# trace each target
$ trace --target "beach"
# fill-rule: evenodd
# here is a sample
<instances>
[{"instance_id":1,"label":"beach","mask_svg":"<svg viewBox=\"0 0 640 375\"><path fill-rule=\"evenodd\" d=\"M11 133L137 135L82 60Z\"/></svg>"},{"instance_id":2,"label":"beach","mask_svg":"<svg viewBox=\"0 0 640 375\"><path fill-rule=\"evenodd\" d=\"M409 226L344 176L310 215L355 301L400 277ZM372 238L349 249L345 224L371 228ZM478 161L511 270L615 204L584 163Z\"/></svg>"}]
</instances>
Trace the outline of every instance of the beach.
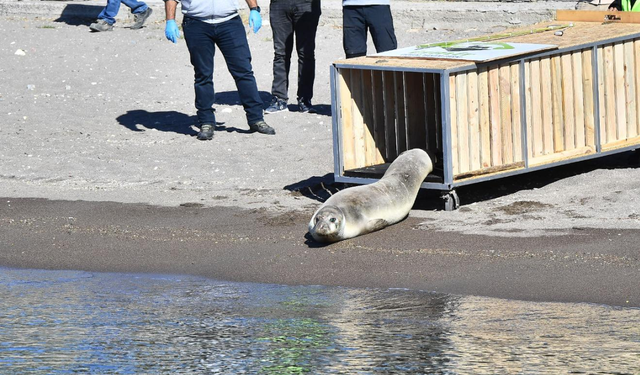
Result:
<instances>
[{"instance_id":1,"label":"beach","mask_svg":"<svg viewBox=\"0 0 640 375\"><path fill-rule=\"evenodd\" d=\"M462 205L457 211L445 211L439 194L423 192L406 220L375 233L325 246L307 239L307 222L324 199L346 186L333 183L333 149L329 65L343 56L340 25L328 20L319 27L317 39L317 68L314 101L318 114L295 112L296 70L291 69L290 111L266 116L265 120L278 132L274 137L249 132L233 81L219 52L216 56L217 128L213 141L196 140L193 73L183 38L176 45L165 40L160 4L154 4L154 19L141 30L129 30L127 18L120 19L112 33L90 33L87 20L28 14L1 14L0 77L0 267L189 274L223 280L300 285L323 285L380 288L398 288L535 301L599 303L620 306L640 307L640 208L638 155L630 152L470 186L458 190ZM414 25L399 15L397 33L399 46L476 36L513 26L479 21L448 28L439 23ZM273 48L268 22L256 35L248 32L257 84L264 100L268 101L271 84ZM512 4L515 15L520 4Z\"/></svg>"}]
</instances>

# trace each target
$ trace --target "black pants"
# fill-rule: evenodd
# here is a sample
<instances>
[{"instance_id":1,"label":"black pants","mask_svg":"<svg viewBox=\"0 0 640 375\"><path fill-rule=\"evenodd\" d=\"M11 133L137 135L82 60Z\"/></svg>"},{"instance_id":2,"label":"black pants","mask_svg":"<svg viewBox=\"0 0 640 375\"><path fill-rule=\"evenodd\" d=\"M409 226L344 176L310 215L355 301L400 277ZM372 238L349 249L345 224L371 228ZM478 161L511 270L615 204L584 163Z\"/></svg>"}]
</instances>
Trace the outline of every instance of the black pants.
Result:
<instances>
[{"instance_id":1,"label":"black pants","mask_svg":"<svg viewBox=\"0 0 640 375\"><path fill-rule=\"evenodd\" d=\"M313 95L313 86L315 78L315 38L320 15L320 0L271 0L270 7L270 22L273 33L274 51L272 95L288 101L289 76L293 46L295 36L296 49L298 58L298 83L297 94L298 100L310 101Z\"/></svg>"},{"instance_id":2,"label":"black pants","mask_svg":"<svg viewBox=\"0 0 640 375\"><path fill-rule=\"evenodd\" d=\"M347 58L365 56L367 52L367 32L370 31L376 51L383 52L397 48L397 42L394 30L392 16L389 5L371 5L369 6L347 6L343 7L343 46Z\"/></svg>"}]
</instances>

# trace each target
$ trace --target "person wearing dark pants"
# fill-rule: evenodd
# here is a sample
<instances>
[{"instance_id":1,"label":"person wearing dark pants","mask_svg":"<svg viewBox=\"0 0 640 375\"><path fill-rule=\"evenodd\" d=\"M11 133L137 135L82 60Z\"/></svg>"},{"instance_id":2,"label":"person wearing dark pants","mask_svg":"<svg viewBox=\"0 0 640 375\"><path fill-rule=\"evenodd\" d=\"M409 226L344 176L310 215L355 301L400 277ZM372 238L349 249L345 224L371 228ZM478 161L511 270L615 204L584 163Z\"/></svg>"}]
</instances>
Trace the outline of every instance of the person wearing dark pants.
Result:
<instances>
[{"instance_id":1,"label":"person wearing dark pants","mask_svg":"<svg viewBox=\"0 0 640 375\"><path fill-rule=\"evenodd\" d=\"M265 123L263 115L263 103L259 94L251 63L251 54L242 21L238 13L235 0L218 0L214 2L207 0L182 0L182 6L184 35L190 55L190 59L195 71L194 87L195 91L195 104L200 131L197 138L201 140L212 140L216 122L213 106L215 99L213 76L214 68L214 57L217 47L224 56L228 70L234 79L251 131L267 134L275 134L275 130ZM175 11L177 7L177 0L165 0L166 21L165 36L176 44L180 33L175 22ZM256 0L246 0L250 8L249 26L253 28L254 33L260 29L262 21Z\"/></svg>"},{"instance_id":2,"label":"person wearing dark pants","mask_svg":"<svg viewBox=\"0 0 640 375\"><path fill-rule=\"evenodd\" d=\"M210 24L186 17L183 22L183 30L191 61L195 71L195 84L194 82L198 123L210 123L215 124L215 116L212 110L215 99L213 79L214 65L214 54L217 47L223 55L227 63L227 67L234 80L249 124L255 123L263 119L262 107L264 102L260 98L252 68L250 50L246 39L238 36L245 36L245 29L239 16L218 24Z\"/></svg>"},{"instance_id":3,"label":"person wearing dark pants","mask_svg":"<svg viewBox=\"0 0 640 375\"><path fill-rule=\"evenodd\" d=\"M298 58L297 99L299 111L304 112L313 112L311 105L315 75L315 38L321 12L321 0L270 0L270 23L272 28L274 48L272 98L270 105L265 109L265 113L274 113L287 109L289 82L289 75L291 64L291 58L295 40L295 46Z\"/></svg>"},{"instance_id":4,"label":"person wearing dark pants","mask_svg":"<svg viewBox=\"0 0 640 375\"><path fill-rule=\"evenodd\" d=\"M343 0L343 46L347 58L365 56L367 52L367 33L370 32L377 53L393 50L397 48L397 44L389 2L389 0Z\"/></svg>"}]
</instances>

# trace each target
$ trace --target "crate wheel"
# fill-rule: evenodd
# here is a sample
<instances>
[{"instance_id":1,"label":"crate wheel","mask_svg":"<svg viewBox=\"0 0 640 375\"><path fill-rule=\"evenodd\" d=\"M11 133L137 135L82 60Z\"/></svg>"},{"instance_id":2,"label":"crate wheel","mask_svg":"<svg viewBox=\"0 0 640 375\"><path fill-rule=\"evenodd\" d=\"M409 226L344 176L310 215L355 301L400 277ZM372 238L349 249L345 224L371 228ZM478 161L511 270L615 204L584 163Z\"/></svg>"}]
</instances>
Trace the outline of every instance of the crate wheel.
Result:
<instances>
[{"instance_id":1,"label":"crate wheel","mask_svg":"<svg viewBox=\"0 0 640 375\"><path fill-rule=\"evenodd\" d=\"M444 200L445 210L447 211L451 211L455 210L459 208L460 204L459 198L455 190L451 190L442 195L442 199Z\"/></svg>"}]
</instances>

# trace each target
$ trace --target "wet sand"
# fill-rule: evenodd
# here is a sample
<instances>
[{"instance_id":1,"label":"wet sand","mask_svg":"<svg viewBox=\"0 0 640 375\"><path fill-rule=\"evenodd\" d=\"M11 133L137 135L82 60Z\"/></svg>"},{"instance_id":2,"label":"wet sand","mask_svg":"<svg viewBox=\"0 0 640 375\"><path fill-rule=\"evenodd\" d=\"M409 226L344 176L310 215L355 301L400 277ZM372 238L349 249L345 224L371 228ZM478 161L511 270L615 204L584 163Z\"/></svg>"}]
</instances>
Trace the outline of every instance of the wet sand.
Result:
<instances>
[{"instance_id":1,"label":"wet sand","mask_svg":"<svg viewBox=\"0 0 640 375\"><path fill-rule=\"evenodd\" d=\"M421 221L411 217L396 225L375 233L326 246L320 246L305 237L308 215L303 212L274 213L268 210L248 210L220 207L162 207L137 204L4 198L0 207L0 265L14 267L100 271L190 274L223 280L300 285L323 285L386 288L407 288L428 291L537 301L588 302L624 306L640 306L640 277L637 246L640 240L640 231L595 229L579 230L557 237L512 238L457 234L418 229Z\"/></svg>"}]
</instances>

